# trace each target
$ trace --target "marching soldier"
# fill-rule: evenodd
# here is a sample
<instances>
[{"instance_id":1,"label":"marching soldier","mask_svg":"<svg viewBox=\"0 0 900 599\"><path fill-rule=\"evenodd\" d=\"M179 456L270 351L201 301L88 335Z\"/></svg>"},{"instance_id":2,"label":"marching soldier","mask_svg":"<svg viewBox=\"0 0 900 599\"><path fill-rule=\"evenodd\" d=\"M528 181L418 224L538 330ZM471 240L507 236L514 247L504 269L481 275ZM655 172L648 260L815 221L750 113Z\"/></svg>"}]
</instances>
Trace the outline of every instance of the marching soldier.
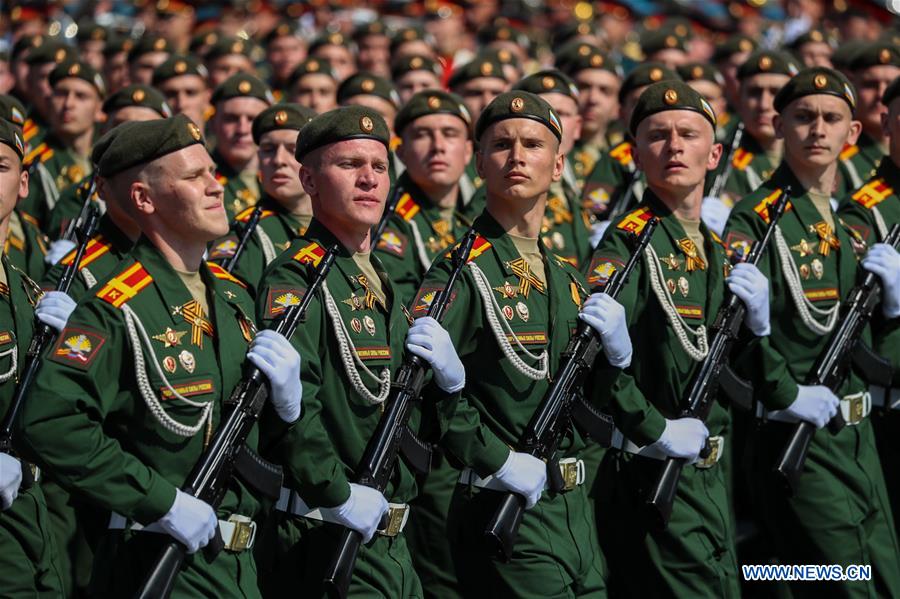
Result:
<instances>
[{"instance_id":1,"label":"marching soldier","mask_svg":"<svg viewBox=\"0 0 900 599\"><path fill-rule=\"evenodd\" d=\"M153 87L157 88L165 97L166 101L175 114L184 114L203 129L213 111L211 104L211 91L208 81L208 72L205 66L193 56L173 55L153 71Z\"/></svg>"},{"instance_id":2,"label":"marching soldier","mask_svg":"<svg viewBox=\"0 0 900 599\"><path fill-rule=\"evenodd\" d=\"M390 49L391 39L383 22L378 19L358 26L353 33L353 40L356 45L356 60L358 68L362 71L371 73L381 77L388 77L390 73Z\"/></svg>"},{"instance_id":3,"label":"marching soldier","mask_svg":"<svg viewBox=\"0 0 900 599\"><path fill-rule=\"evenodd\" d=\"M260 503L237 478L229 486L218 510L178 489L197 460L223 413L223 403L239 380L244 355L267 375L271 390L268 410L288 428L300 415L299 358L284 337L268 330L255 335L251 301L241 283L219 268L202 262L207 243L228 230L221 185L214 178L214 166L205 148L199 128L182 114L174 118L130 124L105 150L98 169L114 189L127 191L122 200L143 234L128 258L119 264L114 274L83 299L50 351L21 416L23 448L73 492L110 511L109 530L99 549L91 590L100 596L127 596L134 592L169 535L185 545L190 555L208 543L218 526L226 548L213 562L189 555L175 583L173 597L204 595L256 597L258 592L251 547ZM256 446L256 433L252 433L247 444Z\"/></svg>"},{"instance_id":4,"label":"marching soldier","mask_svg":"<svg viewBox=\"0 0 900 599\"><path fill-rule=\"evenodd\" d=\"M265 36L264 41L267 62L273 68L269 83L277 102L286 101L289 91L291 75L304 58L306 53L305 44L299 33L296 21L286 19L280 23Z\"/></svg>"},{"instance_id":5,"label":"marching soldier","mask_svg":"<svg viewBox=\"0 0 900 599\"><path fill-rule=\"evenodd\" d=\"M734 110L740 101L739 90L740 84L737 74L739 68L747 59L752 52L757 49L758 43L751 37L741 34L734 34L720 44L716 46L712 58L712 62L722 75L725 82L724 91L730 109Z\"/></svg>"},{"instance_id":6,"label":"marching soldier","mask_svg":"<svg viewBox=\"0 0 900 599\"><path fill-rule=\"evenodd\" d=\"M304 234L312 218L312 210L309 197L303 189L299 177L299 165L294 156L298 131L316 115L308 108L293 104L277 104L260 113L253 121L253 138L258 147L260 179L263 195L257 206L247 208L235 217L231 234L213 244L209 256L210 260L220 263L233 257L255 210L259 208L259 219L242 252L232 273L247 284L252 296L259 289L264 271L293 241Z\"/></svg>"},{"instance_id":7,"label":"marching soldier","mask_svg":"<svg viewBox=\"0 0 900 599\"><path fill-rule=\"evenodd\" d=\"M429 56L421 55L413 55L409 56L401 56L395 59L392 65L391 77L396 87L401 100L401 104L404 105L409 102L413 95L422 91L431 89L438 90L442 88L440 65Z\"/></svg>"},{"instance_id":8,"label":"marching soldier","mask_svg":"<svg viewBox=\"0 0 900 599\"><path fill-rule=\"evenodd\" d=\"M216 89L234 75L241 74L252 76L256 76L256 70L251 57L251 43L238 37L220 36L204 56L209 74L209 81L211 89Z\"/></svg>"},{"instance_id":9,"label":"marching soldier","mask_svg":"<svg viewBox=\"0 0 900 599\"><path fill-rule=\"evenodd\" d=\"M771 281L773 331L750 359L743 361L746 376L751 375L762 421L749 445L750 482L765 528L782 563L870 564L872 568L871 581L806 583L791 586L796 593L838 593L844 596L900 595L900 555L871 421L871 400L865 381L852 368L838 389L805 384L809 372L837 324L841 304L856 281L858 266L853 247L860 242L835 215L831 202L841 148L856 141L862 126L852 116L857 104L855 92L846 77L835 71L822 67L804 70L788 82L774 97L775 127L778 137L784 140L784 160L772 177L733 209L726 230L726 243L731 250L742 252L761 237L768 221L768 207L790 184L792 191L790 206L779 223L771 249L763 256L759 266ZM805 421L820 429L839 411L847 425L837 435L817 429L792 495L768 482L777 459L798 422ZM900 313L900 283L896 276L900 262L897 252L884 245L875 245L860 264L880 277L884 292L879 309L892 327ZM868 345L871 337L867 330L862 338Z\"/></svg>"},{"instance_id":10,"label":"marching soldier","mask_svg":"<svg viewBox=\"0 0 900 599\"><path fill-rule=\"evenodd\" d=\"M29 113L28 119L23 127L24 139L29 149L38 147L52 127L51 120L54 109L50 102L52 94L52 86L49 81L49 74L61 63L77 59L74 49L63 43L38 36L35 40L40 42L30 50L25 61L28 66L27 84L28 96L28 101L32 109Z\"/></svg>"},{"instance_id":11,"label":"marching soldier","mask_svg":"<svg viewBox=\"0 0 900 599\"><path fill-rule=\"evenodd\" d=\"M357 69L354 57L350 47L350 42L340 32L333 32L324 34L313 40L309 47L308 56L320 60L327 61L330 65L336 81L340 83L355 73Z\"/></svg>"},{"instance_id":12,"label":"marching soldier","mask_svg":"<svg viewBox=\"0 0 900 599\"><path fill-rule=\"evenodd\" d=\"M319 115L337 107L337 93L338 83L328 61L316 58L307 58L292 73L289 85L291 101L311 109Z\"/></svg>"},{"instance_id":13,"label":"marching soldier","mask_svg":"<svg viewBox=\"0 0 900 599\"><path fill-rule=\"evenodd\" d=\"M129 83L138 84L151 85L154 70L165 62L173 51L167 39L151 33L145 33L131 48L128 54L129 76Z\"/></svg>"},{"instance_id":14,"label":"marching soldier","mask_svg":"<svg viewBox=\"0 0 900 599\"><path fill-rule=\"evenodd\" d=\"M789 48L793 53L805 67L810 67L819 66L831 68L832 66L831 58L834 52L836 45L835 40L822 30L813 28L799 36L790 44Z\"/></svg>"}]
</instances>

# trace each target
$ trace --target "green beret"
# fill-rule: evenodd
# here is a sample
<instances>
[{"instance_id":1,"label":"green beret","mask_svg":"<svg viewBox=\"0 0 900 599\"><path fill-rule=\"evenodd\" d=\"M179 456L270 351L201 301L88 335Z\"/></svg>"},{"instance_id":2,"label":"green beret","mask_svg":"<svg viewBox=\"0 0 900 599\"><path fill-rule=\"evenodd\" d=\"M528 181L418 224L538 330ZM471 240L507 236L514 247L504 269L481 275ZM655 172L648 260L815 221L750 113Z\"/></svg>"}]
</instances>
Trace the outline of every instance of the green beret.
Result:
<instances>
[{"instance_id":1,"label":"green beret","mask_svg":"<svg viewBox=\"0 0 900 599\"><path fill-rule=\"evenodd\" d=\"M395 32L392 38L391 45L391 54L395 53L396 49L404 43L416 41L424 41L432 43L430 37L422 27L418 26L410 26L399 29Z\"/></svg>"},{"instance_id":2,"label":"green beret","mask_svg":"<svg viewBox=\"0 0 900 599\"><path fill-rule=\"evenodd\" d=\"M800 67L794 58L785 52L772 50L758 50L753 52L739 68L737 74L737 79L742 80L760 74L777 74L786 75L792 77L800 71Z\"/></svg>"},{"instance_id":3,"label":"green beret","mask_svg":"<svg viewBox=\"0 0 900 599\"><path fill-rule=\"evenodd\" d=\"M107 28L92 21L87 21L78 25L76 36L77 42L98 41L106 41L109 37L110 34Z\"/></svg>"},{"instance_id":4,"label":"green beret","mask_svg":"<svg viewBox=\"0 0 900 599\"><path fill-rule=\"evenodd\" d=\"M252 42L238 37L226 36L219 36L215 42L209 49L204 57L207 62L229 55L240 55L250 58L252 50Z\"/></svg>"},{"instance_id":5,"label":"green beret","mask_svg":"<svg viewBox=\"0 0 900 599\"><path fill-rule=\"evenodd\" d=\"M207 30L194 35L189 46L189 52L192 54L202 54L216 43L220 36L220 32L213 30Z\"/></svg>"},{"instance_id":6,"label":"green beret","mask_svg":"<svg viewBox=\"0 0 900 599\"><path fill-rule=\"evenodd\" d=\"M847 70L858 52L862 51L870 42L856 39L858 40L848 40L841 43L831 56L831 61L834 68L843 70Z\"/></svg>"},{"instance_id":7,"label":"green beret","mask_svg":"<svg viewBox=\"0 0 900 599\"><path fill-rule=\"evenodd\" d=\"M543 123L553 134L561 142L562 128L560 119L548 102L539 96L526 91L515 90L501 94L491 101L481 114L475 126L475 139L480 140L487 128L497 122L508 119L517 118L524 118Z\"/></svg>"},{"instance_id":8,"label":"green beret","mask_svg":"<svg viewBox=\"0 0 900 599\"><path fill-rule=\"evenodd\" d=\"M538 95L546 93L558 93L563 94L578 102L579 91L573 80L567 75L556 69L546 69L537 72L522 79L511 88L514 90L521 90L530 92Z\"/></svg>"},{"instance_id":9,"label":"green beret","mask_svg":"<svg viewBox=\"0 0 900 599\"><path fill-rule=\"evenodd\" d=\"M104 154L112 142L121 133L127 131L135 124L141 121L130 121L117 125L105 133L94 143L91 154L91 164L96 167L101 161Z\"/></svg>"},{"instance_id":10,"label":"green beret","mask_svg":"<svg viewBox=\"0 0 900 599\"><path fill-rule=\"evenodd\" d=\"M359 40L365 37L372 36L377 36L390 37L388 30L381 21L373 21L361 24L354 29L352 36L353 40Z\"/></svg>"},{"instance_id":11,"label":"green beret","mask_svg":"<svg viewBox=\"0 0 900 599\"><path fill-rule=\"evenodd\" d=\"M195 144L204 144L203 136L200 128L189 118L181 113L171 118L128 123L128 135L118 135L110 144L103 154L99 164L99 174L104 177L110 177L135 166L145 164L165 155L175 152Z\"/></svg>"},{"instance_id":12,"label":"green beret","mask_svg":"<svg viewBox=\"0 0 900 599\"><path fill-rule=\"evenodd\" d=\"M789 44L789 48L796 50L802 46L809 43L824 43L833 48L836 47L836 43L833 37L827 33L819 29L811 29L799 36Z\"/></svg>"},{"instance_id":13,"label":"green beret","mask_svg":"<svg viewBox=\"0 0 900 599\"><path fill-rule=\"evenodd\" d=\"M699 113L710 123L715 133L717 119L714 110L701 94L682 81L678 80L669 80L652 84L643 91L634 108L629 126L631 134L635 136L639 124L646 118L656 113L673 110L687 110Z\"/></svg>"},{"instance_id":14,"label":"green beret","mask_svg":"<svg viewBox=\"0 0 900 599\"><path fill-rule=\"evenodd\" d=\"M214 105L232 98L239 97L251 97L259 99L269 104L274 104L275 101L271 91L267 85L257 78L251 75L244 73L236 73L227 79L216 88L212 95L211 102Z\"/></svg>"},{"instance_id":15,"label":"green beret","mask_svg":"<svg viewBox=\"0 0 900 599\"><path fill-rule=\"evenodd\" d=\"M77 56L77 50L61 41L53 39L45 39L40 45L32 48L25 61L30 66L40 65L50 63L60 63L71 60L75 60Z\"/></svg>"},{"instance_id":16,"label":"green beret","mask_svg":"<svg viewBox=\"0 0 900 599\"><path fill-rule=\"evenodd\" d=\"M208 71L199 59L191 55L182 55L176 54L171 56L154 70L152 78L152 82L154 86L158 86L167 81L176 77L191 75L202 77L205 81L208 77Z\"/></svg>"},{"instance_id":17,"label":"green beret","mask_svg":"<svg viewBox=\"0 0 900 599\"><path fill-rule=\"evenodd\" d=\"M328 45L341 46L349 48L349 42L345 36L338 32L332 32L323 34L314 39L310 45L308 50L308 54L311 55L320 47Z\"/></svg>"},{"instance_id":18,"label":"green beret","mask_svg":"<svg viewBox=\"0 0 900 599\"><path fill-rule=\"evenodd\" d=\"M329 60L318 58L307 58L298 65L291 74L288 85L293 86L303 77L310 74L325 75L336 81L336 78L331 68Z\"/></svg>"},{"instance_id":19,"label":"green beret","mask_svg":"<svg viewBox=\"0 0 900 599\"><path fill-rule=\"evenodd\" d=\"M525 33L512 27L506 18L500 18L491 23L481 28L477 33L476 39L480 46L487 46L494 42L510 42L523 47L528 48L530 44L530 40Z\"/></svg>"},{"instance_id":20,"label":"green beret","mask_svg":"<svg viewBox=\"0 0 900 599\"><path fill-rule=\"evenodd\" d=\"M634 90L658 82L666 80L680 80L677 73L660 62L644 62L634 68L623 81L619 91L618 98L621 103L627 95Z\"/></svg>"},{"instance_id":21,"label":"green beret","mask_svg":"<svg viewBox=\"0 0 900 599\"><path fill-rule=\"evenodd\" d=\"M386 123L381 115L377 111L364 106L352 105L338 108L324 113L314 118L300 130L295 151L295 157L300 163L309 152L328 145L347 140L358 139L372 139L380 142L389 149L390 132Z\"/></svg>"},{"instance_id":22,"label":"green beret","mask_svg":"<svg viewBox=\"0 0 900 599\"><path fill-rule=\"evenodd\" d=\"M422 70L431 72L440 77L441 73L441 69L437 62L430 57L418 55L407 55L397 57L393 62L391 67L392 79L396 80L410 72Z\"/></svg>"},{"instance_id":23,"label":"green beret","mask_svg":"<svg viewBox=\"0 0 900 599\"><path fill-rule=\"evenodd\" d=\"M573 41L563 46L556 55L555 63L557 68L570 76L583 70L594 69L606 70L621 78L624 74L620 65L601 50L595 46L585 42Z\"/></svg>"},{"instance_id":24,"label":"green beret","mask_svg":"<svg viewBox=\"0 0 900 599\"><path fill-rule=\"evenodd\" d=\"M779 90L774 99L774 107L777 112L781 113L785 107L795 100L806 96L822 94L835 96L845 101L851 109L851 113L855 110L856 102L856 93L852 85L844 75L837 71L824 67L815 67L805 69L791 79Z\"/></svg>"},{"instance_id":25,"label":"green beret","mask_svg":"<svg viewBox=\"0 0 900 599\"><path fill-rule=\"evenodd\" d=\"M520 67L517 61L517 57L506 48L488 48L479 54L484 58L493 59L503 65L512 65L519 69Z\"/></svg>"},{"instance_id":26,"label":"green beret","mask_svg":"<svg viewBox=\"0 0 900 599\"><path fill-rule=\"evenodd\" d=\"M414 94L396 115L394 127L398 135L402 133L403 129L412 122L421 117L434 114L447 114L455 116L461 119L471 134L472 121L471 116L462 99L455 94L438 90L425 90Z\"/></svg>"},{"instance_id":27,"label":"green beret","mask_svg":"<svg viewBox=\"0 0 900 599\"><path fill-rule=\"evenodd\" d=\"M88 63L79 61L67 61L56 66L49 74L48 80L51 87L55 87L58 82L67 78L76 78L81 79L89 83L95 87L102 98L106 92L105 83L101 74Z\"/></svg>"},{"instance_id":28,"label":"green beret","mask_svg":"<svg viewBox=\"0 0 900 599\"><path fill-rule=\"evenodd\" d=\"M480 78L497 78L506 81L502 64L495 59L486 57L476 57L475 59L455 69L449 78L448 85L450 89L455 89L467 83L472 80Z\"/></svg>"},{"instance_id":29,"label":"green beret","mask_svg":"<svg viewBox=\"0 0 900 599\"><path fill-rule=\"evenodd\" d=\"M662 29L649 31L642 36L640 42L641 48L645 56L649 56L658 52L671 49L678 50L686 52L685 38L678 35L675 32Z\"/></svg>"},{"instance_id":30,"label":"green beret","mask_svg":"<svg viewBox=\"0 0 900 599\"><path fill-rule=\"evenodd\" d=\"M283 129L299 131L302 127L316 116L315 111L299 104L284 103L271 106L260 113L254 120L252 126L252 133L255 144L259 144L262 136L270 131Z\"/></svg>"},{"instance_id":31,"label":"green beret","mask_svg":"<svg viewBox=\"0 0 900 599\"><path fill-rule=\"evenodd\" d=\"M720 86L725 86L724 78L716 67L707 63L689 63L678 67L677 72L682 79L687 82L694 81L708 81L716 84Z\"/></svg>"},{"instance_id":32,"label":"green beret","mask_svg":"<svg viewBox=\"0 0 900 599\"><path fill-rule=\"evenodd\" d=\"M172 49L169 43L165 38L158 35L150 34L145 34L140 39L135 42L128 55L128 63L133 62L140 57L146 54L157 52L171 52Z\"/></svg>"},{"instance_id":33,"label":"green beret","mask_svg":"<svg viewBox=\"0 0 900 599\"><path fill-rule=\"evenodd\" d=\"M570 41L582 37L597 36L597 29L592 23L584 20L573 19L560 26L553 32L551 45L553 49L559 48Z\"/></svg>"},{"instance_id":34,"label":"green beret","mask_svg":"<svg viewBox=\"0 0 900 599\"><path fill-rule=\"evenodd\" d=\"M152 109L164 118L172 117L172 111L161 92L153 87L140 84L132 84L121 89L109 97L103 104L103 111L108 114L119 109L129 107L143 107Z\"/></svg>"},{"instance_id":35,"label":"green beret","mask_svg":"<svg viewBox=\"0 0 900 599\"><path fill-rule=\"evenodd\" d=\"M0 142L8 146L14 150L21 161L24 157L24 151L25 149L21 131L18 127L5 120L0 120Z\"/></svg>"},{"instance_id":36,"label":"green beret","mask_svg":"<svg viewBox=\"0 0 900 599\"><path fill-rule=\"evenodd\" d=\"M758 47L758 43L752 38L743 34L734 34L721 43L716 45L712 58L713 62L720 62L731 58L733 55L745 52L754 52Z\"/></svg>"},{"instance_id":37,"label":"green beret","mask_svg":"<svg viewBox=\"0 0 900 599\"><path fill-rule=\"evenodd\" d=\"M24 106L15 96L4 94L0 94L0 119L4 120L20 128L24 125L26 117L26 110Z\"/></svg>"},{"instance_id":38,"label":"green beret","mask_svg":"<svg viewBox=\"0 0 900 599\"><path fill-rule=\"evenodd\" d=\"M37 47L43 44L44 40L43 36L37 35L23 35L15 41L12 47L11 54L13 60L17 59L20 55L26 51Z\"/></svg>"},{"instance_id":39,"label":"green beret","mask_svg":"<svg viewBox=\"0 0 900 599\"><path fill-rule=\"evenodd\" d=\"M897 77L889 84L882 96L882 104L889 106L893 100L900 96L900 77Z\"/></svg>"},{"instance_id":40,"label":"green beret","mask_svg":"<svg viewBox=\"0 0 900 599\"><path fill-rule=\"evenodd\" d=\"M341 83L337 91L337 100L339 104L343 104L350 98L361 95L372 95L383 99L392 103L395 107L399 107L400 103L400 98L395 88L390 82L383 78L373 74L364 72L360 72L349 77Z\"/></svg>"},{"instance_id":41,"label":"green beret","mask_svg":"<svg viewBox=\"0 0 900 599\"><path fill-rule=\"evenodd\" d=\"M263 43L267 45L279 38L284 37L297 37L299 30L297 22L293 20L283 20L267 34L263 37Z\"/></svg>"},{"instance_id":42,"label":"green beret","mask_svg":"<svg viewBox=\"0 0 900 599\"><path fill-rule=\"evenodd\" d=\"M889 65L891 66L900 67L900 49L893 43L877 42L875 43L867 44L854 54L853 58L849 65L850 70L855 71L877 66Z\"/></svg>"}]
</instances>

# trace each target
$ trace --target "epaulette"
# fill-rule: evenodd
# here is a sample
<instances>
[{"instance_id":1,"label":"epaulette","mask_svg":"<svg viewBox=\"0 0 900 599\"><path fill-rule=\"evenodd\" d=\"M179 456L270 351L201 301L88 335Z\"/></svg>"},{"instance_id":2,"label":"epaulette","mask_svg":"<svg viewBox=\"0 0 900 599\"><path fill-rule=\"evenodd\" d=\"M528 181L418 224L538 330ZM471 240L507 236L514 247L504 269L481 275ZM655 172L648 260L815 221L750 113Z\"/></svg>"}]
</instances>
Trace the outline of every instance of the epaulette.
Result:
<instances>
[{"instance_id":1,"label":"epaulette","mask_svg":"<svg viewBox=\"0 0 900 599\"><path fill-rule=\"evenodd\" d=\"M20 212L19 215L21 219L38 228L41 226L38 220L32 216L24 212Z\"/></svg>"},{"instance_id":2,"label":"epaulette","mask_svg":"<svg viewBox=\"0 0 900 599\"><path fill-rule=\"evenodd\" d=\"M391 137L389 144L389 148L391 152L395 152L399 148L402 143L402 138L398 137Z\"/></svg>"},{"instance_id":3,"label":"epaulette","mask_svg":"<svg viewBox=\"0 0 900 599\"><path fill-rule=\"evenodd\" d=\"M412 198L409 193L404 193L398 201L395 210L396 214L409 223L420 210L419 206Z\"/></svg>"},{"instance_id":4,"label":"epaulette","mask_svg":"<svg viewBox=\"0 0 900 599\"><path fill-rule=\"evenodd\" d=\"M247 289L247 285L242 281L214 262L207 262L207 266L212 274L215 278L228 281L236 284L243 288Z\"/></svg>"},{"instance_id":5,"label":"epaulette","mask_svg":"<svg viewBox=\"0 0 900 599\"><path fill-rule=\"evenodd\" d=\"M626 166L633 162L631 142L625 141L610 150L609 155L618 162L623 165Z\"/></svg>"},{"instance_id":6,"label":"epaulette","mask_svg":"<svg viewBox=\"0 0 900 599\"><path fill-rule=\"evenodd\" d=\"M53 155L53 150L48 146L46 142L42 142L27 155L24 157L23 163L27 165L31 164L36 160L41 163L43 163L50 159Z\"/></svg>"},{"instance_id":7,"label":"epaulette","mask_svg":"<svg viewBox=\"0 0 900 599\"><path fill-rule=\"evenodd\" d=\"M314 241L299 250L293 257L294 260L302 264L311 264L316 267L317 267L327 251Z\"/></svg>"},{"instance_id":8,"label":"epaulette","mask_svg":"<svg viewBox=\"0 0 900 599\"><path fill-rule=\"evenodd\" d=\"M735 169L742 171L746 169L752 161L754 157L754 154L742 148L737 148L732 160L732 164Z\"/></svg>"},{"instance_id":9,"label":"epaulette","mask_svg":"<svg viewBox=\"0 0 900 599\"><path fill-rule=\"evenodd\" d=\"M25 245L25 241L21 238L13 234L9 234L6 241L7 251L10 245L11 246L20 251L24 251Z\"/></svg>"},{"instance_id":10,"label":"epaulette","mask_svg":"<svg viewBox=\"0 0 900 599\"><path fill-rule=\"evenodd\" d=\"M618 229L639 235L646 225L654 216L648 207L640 207L627 214L616 226Z\"/></svg>"},{"instance_id":11,"label":"epaulette","mask_svg":"<svg viewBox=\"0 0 900 599\"><path fill-rule=\"evenodd\" d=\"M839 159L843 161L847 160L858 154L859 150L858 145L845 145L841 152L840 151Z\"/></svg>"},{"instance_id":12,"label":"epaulette","mask_svg":"<svg viewBox=\"0 0 900 599\"><path fill-rule=\"evenodd\" d=\"M100 298L117 308L135 296L152 282L152 277L145 269L140 262L135 262L120 274L110 279L96 295Z\"/></svg>"},{"instance_id":13,"label":"epaulette","mask_svg":"<svg viewBox=\"0 0 900 599\"><path fill-rule=\"evenodd\" d=\"M219 184L223 185L223 186L227 184L228 180L229 179L220 173L221 172L216 171L215 176L216 179Z\"/></svg>"},{"instance_id":14,"label":"epaulette","mask_svg":"<svg viewBox=\"0 0 900 599\"><path fill-rule=\"evenodd\" d=\"M852 196L853 200L867 209L871 209L888 197L894 194L894 189L888 185L881 177L870 181L858 190Z\"/></svg>"},{"instance_id":15,"label":"epaulette","mask_svg":"<svg viewBox=\"0 0 900 599\"><path fill-rule=\"evenodd\" d=\"M102 234L98 234L89 240L86 246L78 267L79 271L87 266L111 249L112 244L104 238ZM77 247L64 257L61 262L66 266L70 265L74 260L77 253Z\"/></svg>"},{"instance_id":16,"label":"epaulette","mask_svg":"<svg viewBox=\"0 0 900 599\"><path fill-rule=\"evenodd\" d=\"M723 241L716 232L710 229L709 232L712 240L719 245L724 248L726 247Z\"/></svg>"},{"instance_id":17,"label":"epaulette","mask_svg":"<svg viewBox=\"0 0 900 599\"><path fill-rule=\"evenodd\" d=\"M246 224L249 220L255 208L254 206L250 206L238 214L235 218L236 221ZM275 214L275 212L271 210L267 210L263 209L260 214L259 220L266 218Z\"/></svg>"},{"instance_id":18,"label":"epaulette","mask_svg":"<svg viewBox=\"0 0 900 599\"><path fill-rule=\"evenodd\" d=\"M491 248L492 244L484 237L480 235L477 235L474 241L468 257L467 263L477 258ZM449 259L452 255L452 251L448 251L445 255ZM457 243L453 247L454 250L460 245Z\"/></svg>"},{"instance_id":19,"label":"epaulette","mask_svg":"<svg viewBox=\"0 0 900 599\"><path fill-rule=\"evenodd\" d=\"M775 203L782 193L782 189L778 188L758 203L753 209L764 221L768 225L770 221L769 211L769 207ZM792 204L789 200L785 208L785 212L792 209Z\"/></svg>"},{"instance_id":20,"label":"epaulette","mask_svg":"<svg viewBox=\"0 0 900 599\"><path fill-rule=\"evenodd\" d=\"M38 133L40 129L33 119L28 118L23 125L23 138L25 142L29 141Z\"/></svg>"}]
</instances>

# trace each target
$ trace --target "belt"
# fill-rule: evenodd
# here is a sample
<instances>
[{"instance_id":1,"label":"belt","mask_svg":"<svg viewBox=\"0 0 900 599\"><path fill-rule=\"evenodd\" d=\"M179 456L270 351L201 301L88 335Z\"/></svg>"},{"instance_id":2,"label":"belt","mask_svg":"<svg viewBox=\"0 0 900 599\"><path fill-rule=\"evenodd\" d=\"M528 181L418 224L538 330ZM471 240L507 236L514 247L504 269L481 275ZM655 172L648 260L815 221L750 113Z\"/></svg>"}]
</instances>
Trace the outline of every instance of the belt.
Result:
<instances>
[{"instance_id":1,"label":"belt","mask_svg":"<svg viewBox=\"0 0 900 599\"><path fill-rule=\"evenodd\" d=\"M900 388L895 387L887 388L873 385L870 389L873 407L877 407L881 408L885 411L894 410L900 410Z\"/></svg>"},{"instance_id":2,"label":"belt","mask_svg":"<svg viewBox=\"0 0 900 599\"><path fill-rule=\"evenodd\" d=\"M257 528L255 523L249 517L233 514L226 521L218 520L219 529L224 542L224 549L233 552L240 552L253 548ZM130 524L125 517L117 513L112 513L107 528L111 530L120 530L127 529L146 532L168 534L157 522L144 526L135 522Z\"/></svg>"},{"instance_id":3,"label":"belt","mask_svg":"<svg viewBox=\"0 0 900 599\"><path fill-rule=\"evenodd\" d=\"M332 508L310 508L295 491L283 487L276 507L279 511L314 520L344 525L334 517ZM408 520L410 510L408 504L389 503L386 518L382 520L382 525L376 530L376 534L387 537L395 537L403 531Z\"/></svg>"},{"instance_id":4,"label":"belt","mask_svg":"<svg viewBox=\"0 0 900 599\"><path fill-rule=\"evenodd\" d=\"M658 460L666 460L671 457L654 444L642 446L638 446L629 440L617 429L613 432L612 447L624 451L628 453ZM692 464L695 468L704 469L711 468L720 460L725 448L724 437L720 435L708 437L708 441L711 451L707 458L699 459Z\"/></svg>"},{"instance_id":5,"label":"belt","mask_svg":"<svg viewBox=\"0 0 900 599\"><path fill-rule=\"evenodd\" d=\"M840 412L846 424L852 426L857 425L865 419L871 412L873 403L871 394L868 392L860 392L855 394L847 395L840 400ZM758 403L756 413L758 419L789 423L799 423L801 420L786 410L768 411L762 405Z\"/></svg>"},{"instance_id":6,"label":"belt","mask_svg":"<svg viewBox=\"0 0 900 599\"><path fill-rule=\"evenodd\" d=\"M569 491L584 483L586 476L585 466L583 460L575 458L564 458L559 460L559 465L560 471L564 485L561 492ZM484 478L479 477L473 470L467 468L462 471L458 481L459 484L466 485L471 485L480 488L499 491L509 491L508 487L504 486L501 482L492 475ZM545 490L549 486L545 484Z\"/></svg>"}]
</instances>

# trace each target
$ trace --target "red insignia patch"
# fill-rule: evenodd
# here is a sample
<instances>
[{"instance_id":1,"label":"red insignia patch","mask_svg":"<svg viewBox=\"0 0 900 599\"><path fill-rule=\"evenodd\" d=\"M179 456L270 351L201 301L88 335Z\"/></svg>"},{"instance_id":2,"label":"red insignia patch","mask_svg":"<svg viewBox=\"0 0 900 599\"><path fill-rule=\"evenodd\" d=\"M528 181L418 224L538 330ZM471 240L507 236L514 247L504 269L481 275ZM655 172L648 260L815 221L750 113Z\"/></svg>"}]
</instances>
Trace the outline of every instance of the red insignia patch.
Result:
<instances>
[{"instance_id":1,"label":"red insignia patch","mask_svg":"<svg viewBox=\"0 0 900 599\"><path fill-rule=\"evenodd\" d=\"M266 318L273 318L280 315L286 308L292 305L299 304L303 299L306 290L303 288L270 288L268 292Z\"/></svg>"},{"instance_id":2,"label":"red insignia patch","mask_svg":"<svg viewBox=\"0 0 900 599\"><path fill-rule=\"evenodd\" d=\"M86 371L99 353L99 351L105 342L105 337L96 332L80 328L66 327L60 335L50 357L54 361Z\"/></svg>"},{"instance_id":3,"label":"red insignia patch","mask_svg":"<svg viewBox=\"0 0 900 599\"><path fill-rule=\"evenodd\" d=\"M438 293L445 288L441 286L428 286L420 289L412 305L412 314L415 318L427 316L428 311ZM455 291L451 293L450 301L447 306L448 311L451 307L457 295Z\"/></svg>"},{"instance_id":4,"label":"red insignia patch","mask_svg":"<svg viewBox=\"0 0 900 599\"><path fill-rule=\"evenodd\" d=\"M406 236L391 228L386 228L378 242L377 249L401 257L404 255L408 242L408 240Z\"/></svg>"}]
</instances>

